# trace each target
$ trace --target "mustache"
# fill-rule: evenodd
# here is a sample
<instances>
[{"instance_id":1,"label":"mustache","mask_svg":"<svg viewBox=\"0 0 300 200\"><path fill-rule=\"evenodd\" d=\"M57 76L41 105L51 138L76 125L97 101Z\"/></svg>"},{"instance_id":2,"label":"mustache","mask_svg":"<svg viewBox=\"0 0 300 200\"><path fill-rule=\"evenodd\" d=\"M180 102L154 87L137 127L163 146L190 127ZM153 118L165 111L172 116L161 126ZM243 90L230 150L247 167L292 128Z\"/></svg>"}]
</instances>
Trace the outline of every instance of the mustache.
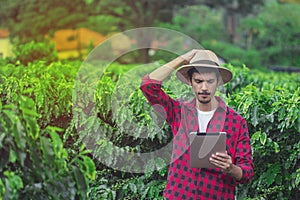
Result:
<instances>
[{"instance_id":1,"label":"mustache","mask_svg":"<svg viewBox=\"0 0 300 200\"><path fill-rule=\"evenodd\" d=\"M198 95L210 95L210 93L206 92L198 92Z\"/></svg>"}]
</instances>

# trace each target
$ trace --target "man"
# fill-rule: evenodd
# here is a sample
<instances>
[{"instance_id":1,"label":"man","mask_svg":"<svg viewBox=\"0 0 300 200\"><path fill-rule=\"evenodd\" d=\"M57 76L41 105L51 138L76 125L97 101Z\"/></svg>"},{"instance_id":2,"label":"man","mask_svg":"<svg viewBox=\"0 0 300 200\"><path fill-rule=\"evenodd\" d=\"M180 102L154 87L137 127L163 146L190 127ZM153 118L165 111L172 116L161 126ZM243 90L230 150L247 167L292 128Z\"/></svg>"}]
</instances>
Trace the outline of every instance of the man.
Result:
<instances>
[{"instance_id":1,"label":"man","mask_svg":"<svg viewBox=\"0 0 300 200\"><path fill-rule=\"evenodd\" d=\"M218 86L229 82L232 78L232 73L227 69L220 66L217 56L211 51L207 50L195 50L190 51L155 70L149 74L144 76L140 88L147 99L154 108L165 117L172 130L174 136L171 163L169 167L167 183L164 193L164 198L169 199L234 199L235 191L235 186L239 183L243 183L248 181L254 176L252 157L247 125L246 121L237 113L232 109L226 106L220 97L214 96ZM194 131L203 132L226 132L227 137L226 142L226 153L217 152L210 157L210 162L217 168L211 169L190 167L189 143L188 139L189 133ZM173 99L164 92L161 86L163 81L175 70L178 79L184 83L190 85L195 96L191 101L187 102Z\"/></svg>"}]
</instances>

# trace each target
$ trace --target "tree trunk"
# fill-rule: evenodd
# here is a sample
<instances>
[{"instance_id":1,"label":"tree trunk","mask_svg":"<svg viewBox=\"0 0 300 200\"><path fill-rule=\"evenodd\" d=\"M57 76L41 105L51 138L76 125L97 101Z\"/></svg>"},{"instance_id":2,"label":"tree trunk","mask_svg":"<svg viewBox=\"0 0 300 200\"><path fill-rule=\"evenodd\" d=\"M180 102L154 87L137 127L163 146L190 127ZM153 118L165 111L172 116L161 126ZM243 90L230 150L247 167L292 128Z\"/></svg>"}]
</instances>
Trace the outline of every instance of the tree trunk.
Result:
<instances>
[{"instance_id":1,"label":"tree trunk","mask_svg":"<svg viewBox=\"0 0 300 200\"><path fill-rule=\"evenodd\" d=\"M150 61L149 50L151 49L151 45L153 40L153 34L151 31L151 29L145 28L140 28L142 29L138 29L137 32L136 38L138 47L139 47L139 53L138 62L145 63L149 63Z\"/></svg>"},{"instance_id":2,"label":"tree trunk","mask_svg":"<svg viewBox=\"0 0 300 200\"><path fill-rule=\"evenodd\" d=\"M229 9L227 9L225 15L225 23L227 35L230 43L234 43L238 41L238 38L236 32L237 18L237 14L233 11Z\"/></svg>"}]
</instances>

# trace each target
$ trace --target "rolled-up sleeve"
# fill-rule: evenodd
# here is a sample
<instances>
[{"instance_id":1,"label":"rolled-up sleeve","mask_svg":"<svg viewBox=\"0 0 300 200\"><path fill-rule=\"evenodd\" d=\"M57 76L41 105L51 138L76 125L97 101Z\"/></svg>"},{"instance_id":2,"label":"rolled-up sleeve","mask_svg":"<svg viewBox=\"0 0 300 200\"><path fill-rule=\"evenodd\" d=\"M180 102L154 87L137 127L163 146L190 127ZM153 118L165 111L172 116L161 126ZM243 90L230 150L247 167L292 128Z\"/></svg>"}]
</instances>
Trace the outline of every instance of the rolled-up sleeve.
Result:
<instances>
[{"instance_id":1,"label":"rolled-up sleeve","mask_svg":"<svg viewBox=\"0 0 300 200\"><path fill-rule=\"evenodd\" d=\"M179 113L180 109L179 102L173 99L163 91L162 87L162 83L163 82L152 79L150 79L148 74L142 78L142 81L140 87L141 90L148 101L158 113L160 115L167 120L167 122L172 126L176 125L174 123L175 119Z\"/></svg>"},{"instance_id":2,"label":"rolled-up sleeve","mask_svg":"<svg viewBox=\"0 0 300 200\"><path fill-rule=\"evenodd\" d=\"M140 88L144 95L147 99L151 105L157 104L163 101L164 101L163 96L164 92L162 90L162 83L163 82L152 79L150 79L148 74L142 78L142 82L141 83Z\"/></svg>"}]
</instances>

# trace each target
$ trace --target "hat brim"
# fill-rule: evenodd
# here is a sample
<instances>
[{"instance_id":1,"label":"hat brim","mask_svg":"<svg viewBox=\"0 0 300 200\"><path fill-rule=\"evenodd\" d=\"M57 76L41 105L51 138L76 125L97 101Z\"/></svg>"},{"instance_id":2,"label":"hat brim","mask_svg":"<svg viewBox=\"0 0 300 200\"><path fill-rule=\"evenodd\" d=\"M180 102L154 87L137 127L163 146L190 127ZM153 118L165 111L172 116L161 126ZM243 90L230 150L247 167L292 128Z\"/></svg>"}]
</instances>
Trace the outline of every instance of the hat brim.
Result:
<instances>
[{"instance_id":1,"label":"hat brim","mask_svg":"<svg viewBox=\"0 0 300 200\"><path fill-rule=\"evenodd\" d=\"M228 82L232 79L233 76L231 71L228 69L220 66L205 64L206 65L196 64L187 64L189 65L184 65L177 69L176 74L177 78L182 82L185 84L186 84L190 85L190 81L188 75L188 71L192 68L196 67L207 68L211 68L216 69L219 71L221 79L223 80L219 81L219 85L222 85Z\"/></svg>"}]
</instances>

